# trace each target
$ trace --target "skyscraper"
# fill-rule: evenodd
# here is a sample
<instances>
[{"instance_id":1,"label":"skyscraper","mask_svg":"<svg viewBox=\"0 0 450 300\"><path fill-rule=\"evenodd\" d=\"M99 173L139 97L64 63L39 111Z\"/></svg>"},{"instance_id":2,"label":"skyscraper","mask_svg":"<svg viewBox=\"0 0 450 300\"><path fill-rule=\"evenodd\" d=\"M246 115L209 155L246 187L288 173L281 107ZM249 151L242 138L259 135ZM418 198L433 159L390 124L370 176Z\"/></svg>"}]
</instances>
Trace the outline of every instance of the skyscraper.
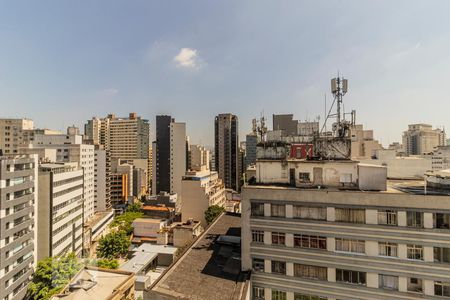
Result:
<instances>
[{"instance_id":1,"label":"skyscraper","mask_svg":"<svg viewBox=\"0 0 450 300\"><path fill-rule=\"evenodd\" d=\"M239 192L242 173L241 175L239 171L239 149L238 126L238 120L237 116L227 113L229 114L220 114L215 117L215 169L219 174L219 178L222 179L226 187Z\"/></svg>"},{"instance_id":2,"label":"skyscraper","mask_svg":"<svg viewBox=\"0 0 450 300\"><path fill-rule=\"evenodd\" d=\"M181 180L186 171L187 166L186 165L187 160L186 153L186 124L177 122L170 116L164 115L156 116L156 141L153 143L154 147L153 154L154 152L153 163L154 168L153 173L153 183L152 194L158 194L163 191L173 193L177 193L180 198L181 192Z\"/></svg>"}]
</instances>

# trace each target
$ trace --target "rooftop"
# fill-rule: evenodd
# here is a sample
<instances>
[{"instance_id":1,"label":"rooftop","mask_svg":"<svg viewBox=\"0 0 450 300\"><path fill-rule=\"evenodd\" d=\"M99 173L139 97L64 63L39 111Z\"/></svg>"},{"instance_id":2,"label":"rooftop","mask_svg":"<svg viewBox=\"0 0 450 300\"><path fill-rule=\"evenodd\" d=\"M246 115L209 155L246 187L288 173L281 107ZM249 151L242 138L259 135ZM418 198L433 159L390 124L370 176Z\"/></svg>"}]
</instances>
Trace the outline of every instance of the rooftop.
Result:
<instances>
[{"instance_id":1,"label":"rooftop","mask_svg":"<svg viewBox=\"0 0 450 300\"><path fill-rule=\"evenodd\" d=\"M130 272L102 269L98 268L86 267L80 271L59 295L55 295L52 300L64 299L65 300L88 299L108 299L121 291L124 286L128 284L130 280L134 280L134 274Z\"/></svg>"},{"instance_id":2,"label":"rooftop","mask_svg":"<svg viewBox=\"0 0 450 300\"><path fill-rule=\"evenodd\" d=\"M133 252L148 252L153 253L170 254L174 254L177 250L179 248L175 247L166 245L157 245L146 243L134 249L133 248Z\"/></svg>"},{"instance_id":3,"label":"rooftop","mask_svg":"<svg viewBox=\"0 0 450 300\"><path fill-rule=\"evenodd\" d=\"M133 223L137 222L146 223L153 223L158 224L164 221L163 219L159 219L145 218L138 218L134 220Z\"/></svg>"},{"instance_id":4,"label":"rooftop","mask_svg":"<svg viewBox=\"0 0 450 300\"><path fill-rule=\"evenodd\" d=\"M141 272L144 269L154 260L158 257L158 253L148 252L135 252L132 258L121 266L120 266L119 270L125 271L132 272L136 274Z\"/></svg>"},{"instance_id":5,"label":"rooftop","mask_svg":"<svg viewBox=\"0 0 450 300\"><path fill-rule=\"evenodd\" d=\"M174 211L174 208L170 207L162 206L155 206L147 205L142 207L142 210L157 211Z\"/></svg>"},{"instance_id":6,"label":"rooftop","mask_svg":"<svg viewBox=\"0 0 450 300\"><path fill-rule=\"evenodd\" d=\"M197 240L163 275L147 292L152 300L156 295L166 297L163 299L192 299L203 300L240 299L243 292L247 274L240 271L241 267L239 246L216 242L217 238L224 235L231 236L240 236L240 215L226 214L222 214Z\"/></svg>"}]
</instances>

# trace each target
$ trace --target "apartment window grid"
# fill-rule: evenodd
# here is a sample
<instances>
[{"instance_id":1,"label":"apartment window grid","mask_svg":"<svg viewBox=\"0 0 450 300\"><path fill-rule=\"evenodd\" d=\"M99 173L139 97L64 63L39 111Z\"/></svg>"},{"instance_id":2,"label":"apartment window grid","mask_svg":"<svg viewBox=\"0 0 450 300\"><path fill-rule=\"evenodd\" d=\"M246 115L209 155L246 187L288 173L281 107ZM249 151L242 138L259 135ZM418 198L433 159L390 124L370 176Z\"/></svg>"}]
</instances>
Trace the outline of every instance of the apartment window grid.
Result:
<instances>
[{"instance_id":1,"label":"apartment window grid","mask_svg":"<svg viewBox=\"0 0 450 300\"><path fill-rule=\"evenodd\" d=\"M287 293L285 291L273 290L272 291L272 300L286 300L287 298Z\"/></svg>"},{"instance_id":2,"label":"apartment window grid","mask_svg":"<svg viewBox=\"0 0 450 300\"><path fill-rule=\"evenodd\" d=\"M383 225L397 226L398 225L397 216L397 211L391 210L381 210L383 211L378 211L378 224Z\"/></svg>"},{"instance_id":3,"label":"apartment window grid","mask_svg":"<svg viewBox=\"0 0 450 300\"><path fill-rule=\"evenodd\" d=\"M342 208L336 208L335 211L335 216L336 222L359 223L365 223L365 210L363 209Z\"/></svg>"},{"instance_id":4,"label":"apartment window grid","mask_svg":"<svg viewBox=\"0 0 450 300\"><path fill-rule=\"evenodd\" d=\"M253 287L252 292L252 299L255 300L265 300L265 293L264 288L260 287Z\"/></svg>"},{"instance_id":5,"label":"apartment window grid","mask_svg":"<svg viewBox=\"0 0 450 300\"><path fill-rule=\"evenodd\" d=\"M306 248L317 249L326 250L327 248L327 241L326 237L298 234L294 234L294 247L301 248Z\"/></svg>"},{"instance_id":6,"label":"apartment window grid","mask_svg":"<svg viewBox=\"0 0 450 300\"><path fill-rule=\"evenodd\" d=\"M340 269L336 269L336 278L337 282L349 283L354 284L365 285L366 283L366 273L364 272Z\"/></svg>"},{"instance_id":7,"label":"apartment window grid","mask_svg":"<svg viewBox=\"0 0 450 300\"><path fill-rule=\"evenodd\" d=\"M407 226L410 227L419 228L423 228L423 212L411 211L407 211Z\"/></svg>"},{"instance_id":8,"label":"apartment window grid","mask_svg":"<svg viewBox=\"0 0 450 300\"><path fill-rule=\"evenodd\" d=\"M437 281L434 286L435 288L435 295L437 296L450 297L450 283Z\"/></svg>"},{"instance_id":9,"label":"apartment window grid","mask_svg":"<svg viewBox=\"0 0 450 300\"><path fill-rule=\"evenodd\" d=\"M419 245L415 245L409 244L407 246L407 257L408 259L419 260L423 260L423 247Z\"/></svg>"},{"instance_id":10,"label":"apartment window grid","mask_svg":"<svg viewBox=\"0 0 450 300\"><path fill-rule=\"evenodd\" d=\"M275 245L285 245L285 233L276 232L272 232L272 244Z\"/></svg>"},{"instance_id":11,"label":"apartment window grid","mask_svg":"<svg viewBox=\"0 0 450 300\"><path fill-rule=\"evenodd\" d=\"M314 295L303 294L295 293L294 294L294 300L327 300L327 298Z\"/></svg>"},{"instance_id":12,"label":"apartment window grid","mask_svg":"<svg viewBox=\"0 0 450 300\"><path fill-rule=\"evenodd\" d=\"M379 276L379 288L385 289L398 290L399 280L398 276L385 275L381 274Z\"/></svg>"},{"instance_id":13,"label":"apartment window grid","mask_svg":"<svg viewBox=\"0 0 450 300\"><path fill-rule=\"evenodd\" d=\"M264 203L251 203L251 216L264 216Z\"/></svg>"},{"instance_id":14,"label":"apartment window grid","mask_svg":"<svg viewBox=\"0 0 450 300\"><path fill-rule=\"evenodd\" d=\"M379 242L378 245L379 251L379 255L381 256L394 257L398 257L398 244L394 243L384 242Z\"/></svg>"},{"instance_id":15,"label":"apartment window grid","mask_svg":"<svg viewBox=\"0 0 450 300\"><path fill-rule=\"evenodd\" d=\"M407 283L407 291L412 292L419 293L423 293L423 283L422 279L416 278L408 278Z\"/></svg>"},{"instance_id":16,"label":"apartment window grid","mask_svg":"<svg viewBox=\"0 0 450 300\"><path fill-rule=\"evenodd\" d=\"M273 261L275 260L271 261L271 273L283 275L286 275L286 262L278 261Z\"/></svg>"},{"instance_id":17,"label":"apartment window grid","mask_svg":"<svg viewBox=\"0 0 450 300\"><path fill-rule=\"evenodd\" d=\"M254 271L263 272L265 271L265 263L264 259L254 258L253 257L252 263L252 267Z\"/></svg>"},{"instance_id":18,"label":"apartment window grid","mask_svg":"<svg viewBox=\"0 0 450 300\"><path fill-rule=\"evenodd\" d=\"M294 263L294 276L297 277L322 280L327 280L327 268L325 267L313 266L308 265L298 264Z\"/></svg>"},{"instance_id":19,"label":"apartment window grid","mask_svg":"<svg viewBox=\"0 0 450 300\"><path fill-rule=\"evenodd\" d=\"M284 218L286 215L286 210L285 205L277 204L272 204L271 207L271 216L274 217L279 217Z\"/></svg>"},{"instance_id":20,"label":"apartment window grid","mask_svg":"<svg viewBox=\"0 0 450 300\"><path fill-rule=\"evenodd\" d=\"M326 220L327 218L327 212L325 207L314 207L302 206L294 205L293 208L293 217L296 218L302 219L319 220Z\"/></svg>"},{"instance_id":21,"label":"apartment window grid","mask_svg":"<svg viewBox=\"0 0 450 300\"><path fill-rule=\"evenodd\" d=\"M264 231L258 230L252 230L252 242L257 243L264 243Z\"/></svg>"},{"instance_id":22,"label":"apartment window grid","mask_svg":"<svg viewBox=\"0 0 450 300\"><path fill-rule=\"evenodd\" d=\"M356 240L340 238L336 238L336 251L348 252L355 253L365 253L365 241L363 240Z\"/></svg>"}]
</instances>

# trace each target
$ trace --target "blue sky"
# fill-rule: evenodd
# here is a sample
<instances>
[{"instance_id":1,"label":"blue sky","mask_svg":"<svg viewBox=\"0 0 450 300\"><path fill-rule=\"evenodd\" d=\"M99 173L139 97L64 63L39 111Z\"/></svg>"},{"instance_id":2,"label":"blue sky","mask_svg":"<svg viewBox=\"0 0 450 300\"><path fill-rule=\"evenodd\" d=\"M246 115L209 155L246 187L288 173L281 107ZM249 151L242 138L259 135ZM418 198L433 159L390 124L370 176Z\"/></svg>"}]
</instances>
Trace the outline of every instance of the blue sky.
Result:
<instances>
[{"instance_id":1,"label":"blue sky","mask_svg":"<svg viewBox=\"0 0 450 300\"><path fill-rule=\"evenodd\" d=\"M448 90L450 75L450 1L367 1L363 0L345 1L261 1L114 1L0 1L0 117L30 117L38 127L62 129L71 124L80 125L93 116L103 116L111 112L124 116L133 111L150 120L153 127L155 114L170 114L179 121L185 121L192 143L213 144L213 116L224 111L239 115L241 137L250 130L252 118L264 113L269 119L273 113L293 113L299 120L324 114L324 94L330 100L329 81L338 71L349 79L349 92L345 98L345 110L356 109L358 122L375 131L375 136L385 144L399 140L408 123L423 122L450 128Z\"/></svg>"}]
</instances>

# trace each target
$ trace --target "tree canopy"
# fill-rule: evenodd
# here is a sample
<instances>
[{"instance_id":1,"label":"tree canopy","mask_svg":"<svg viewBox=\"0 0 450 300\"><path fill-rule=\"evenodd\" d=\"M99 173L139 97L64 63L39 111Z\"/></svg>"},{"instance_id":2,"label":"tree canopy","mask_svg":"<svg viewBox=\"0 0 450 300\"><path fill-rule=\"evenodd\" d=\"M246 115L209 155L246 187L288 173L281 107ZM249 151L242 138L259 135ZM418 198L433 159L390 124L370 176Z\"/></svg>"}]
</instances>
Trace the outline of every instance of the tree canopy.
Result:
<instances>
[{"instance_id":1,"label":"tree canopy","mask_svg":"<svg viewBox=\"0 0 450 300\"><path fill-rule=\"evenodd\" d=\"M113 228L117 228L119 232L120 231L124 231L127 235L131 235L133 231L132 223L135 219L143 217L143 213L141 212L133 212L129 211L131 212L126 212L121 215L115 217L113 221L110 226Z\"/></svg>"},{"instance_id":2,"label":"tree canopy","mask_svg":"<svg viewBox=\"0 0 450 300\"><path fill-rule=\"evenodd\" d=\"M138 202L131 204L127 206L126 211L127 212L142 212L142 204L141 202Z\"/></svg>"},{"instance_id":3,"label":"tree canopy","mask_svg":"<svg viewBox=\"0 0 450 300\"><path fill-rule=\"evenodd\" d=\"M217 217L225 211L226 210L222 207L217 205L212 205L214 206L210 206L205 212L205 219L208 224L212 223Z\"/></svg>"},{"instance_id":4,"label":"tree canopy","mask_svg":"<svg viewBox=\"0 0 450 300\"><path fill-rule=\"evenodd\" d=\"M29 285L27 293L27 298L37 300L45 300L49 299L54 295L60 292L78 272L82 268L83 264L79 262L75 254L71 253L64 256L51 258L51 257L47 258L38 262L32 281Z\"/></svg>"},{"instance_id":5,"label":"tree canopy","mask_svg":"<svg viewBox=\"0 0 450 300\"><path fill-rule=\"evenodd\" d=\"M118 260L114 259L93 259L95 260L90 260L86 263L90 266L102 268L107 269L118 269L119 265L119 264Z\"/></svg>"},{"instance_id":6,"label":"tree canopy","mask_svg":"<svg viewBox=\"0 0 450 300\"><path fill-rule=\"evenodd\" d=\"M113 232L106 235L100 239L99 244L97 248L97 256L101 258L110 259L114 259L119 258L127 254L129 247L131 243L127 234L123 231L119 231L117 232Z\"/></svg>"}]
</instances>

